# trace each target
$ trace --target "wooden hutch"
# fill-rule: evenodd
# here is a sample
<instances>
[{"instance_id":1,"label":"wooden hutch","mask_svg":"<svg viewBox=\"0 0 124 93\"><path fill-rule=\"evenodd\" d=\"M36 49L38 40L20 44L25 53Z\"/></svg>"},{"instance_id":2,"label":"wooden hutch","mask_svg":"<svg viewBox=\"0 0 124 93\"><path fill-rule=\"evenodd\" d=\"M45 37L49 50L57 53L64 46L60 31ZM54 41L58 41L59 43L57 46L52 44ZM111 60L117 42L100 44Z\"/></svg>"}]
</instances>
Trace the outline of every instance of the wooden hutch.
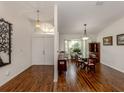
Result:
<instances>
[{"instance_id":1,"label":"wooden hutch","mask_svg":"<svg viewBox=\"0 0 124 93\"><path fill-rule=\"evenodd\" d=\"M96 59L96 63L100 62L100 43L94 42L96 43L89 43L89 58L95 58Z\"/></svg>"}]
</instances>

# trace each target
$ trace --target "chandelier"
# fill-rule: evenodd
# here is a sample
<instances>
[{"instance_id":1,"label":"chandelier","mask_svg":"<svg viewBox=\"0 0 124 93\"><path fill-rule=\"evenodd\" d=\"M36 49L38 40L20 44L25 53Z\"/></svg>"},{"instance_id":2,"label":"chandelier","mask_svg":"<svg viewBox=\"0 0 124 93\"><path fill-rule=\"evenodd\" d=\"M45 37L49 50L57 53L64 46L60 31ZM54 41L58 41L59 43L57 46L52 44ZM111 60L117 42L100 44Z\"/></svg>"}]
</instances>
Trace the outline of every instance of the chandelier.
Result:
<instances>
[{"instance_id":1,"label":"chandelier","mask_svg":"<svg viewBox=\"0 0 124 93\"><path fill-rule=\"evenodd\" d=\"M36 29L40 29L41 25L40 18L39 20L39 15L40 11L38 9L37 12L37 17L35 25Z\"/></svg>"},{"instance_id":2,"label":"chandelier","mask_svg":"<svg viewBox=\"0 0 124 93\"><path fill-rule=\"evenodd\" d=\"M84 32L83 36L82 37L83 40L88 40L89 38L87 35L86 28L87 24L84 24L85 29Z\"/></svg>"},{"instance_id":3,"label":"chandelier","mask_svg":"<svg viewBox=\"0 0 124 93\"><path fill-rule=\"evenodd\" d=\"M54 28L52 24L48 23L42 23L42 25L40 19L39 15L40 11L39 10L35 11L37 12L37 17L35 21L35 27L36 31L40 32L41 30L42 32L43 33L54 33Z\"/></svg>"}]
</instances>

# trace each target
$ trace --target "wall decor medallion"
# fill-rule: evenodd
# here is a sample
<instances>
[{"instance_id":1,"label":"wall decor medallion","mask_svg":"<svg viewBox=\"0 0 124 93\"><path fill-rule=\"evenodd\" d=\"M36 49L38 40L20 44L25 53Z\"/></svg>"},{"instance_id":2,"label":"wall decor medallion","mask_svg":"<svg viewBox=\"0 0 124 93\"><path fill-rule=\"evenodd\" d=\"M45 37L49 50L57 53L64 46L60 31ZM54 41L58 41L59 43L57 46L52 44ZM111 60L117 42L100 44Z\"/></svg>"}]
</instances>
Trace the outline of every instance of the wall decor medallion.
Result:
<instances>
[{"instance_id":1,"label":"wall decor medallion","mask_svg":"<svg viewBox=\"0 0 124 93\"><path fill-rule=\"evenodd\" d=\"M0 20L0 66L3 66L11 63L11 36L12 28L12 24L6 21L2 18Z\"/></svg>"},{"instance_id":2,"label":"wall decor medallion","mask_svg":"<svg viewBox=\"0 0 124 93\"><path fill-rule=\"evenodd\" d=\"M124 34L120 34L118 35L117 36L117 45L124 45Z\"/></svg>"},{"instance_id":3,"label":"wall decor medallion","mask_svg":"<svg viewBox=\"0 0 124 93\"><path fill-rule=\"evenodd\" d=\"M107 36L109 37L104 37L103 40L103 45L113 45L113 37L111 36Z\"/></svg>"}]
</instances>

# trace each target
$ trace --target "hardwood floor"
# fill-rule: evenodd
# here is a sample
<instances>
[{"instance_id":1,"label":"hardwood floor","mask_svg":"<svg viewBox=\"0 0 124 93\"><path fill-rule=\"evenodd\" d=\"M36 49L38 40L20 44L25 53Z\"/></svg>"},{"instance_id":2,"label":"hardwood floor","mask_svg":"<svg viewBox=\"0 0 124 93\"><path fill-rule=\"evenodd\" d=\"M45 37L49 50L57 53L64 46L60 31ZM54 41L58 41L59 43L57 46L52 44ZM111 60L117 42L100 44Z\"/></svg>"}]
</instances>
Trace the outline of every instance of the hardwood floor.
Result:
<instances>
[{"instance_id":1,"label":"hardwood floor","mask_svg":"<svg viewBox=\"0 0 124 93\"><path fill-rule=\"evenodd\" d=\"M11 80L0 88L0 91L10 92L14 91L13 92L17 91L15 92L29 92L27 91L31 92L35 92L44 91L42 92L49 91L47 92L53 91L53 66L31 66L31 67L19 75L13 79Z\"/></svg>"},{"instance_id":2,"label":"hardwood floor","mask_svg":"<svg viewBox=\"0 0 124 93\"><path fill-rule=\"evenodd\" d=\"M92 72L88 73L82 69L76 67L75 64L69 64L68 67L68 72L67 70L66 74L62 74L59 76L58 83L56 83L54 87L54 91L58 91L62 92L60 91L70 92L68 91L74 92L78 91L78 92L82 91L87 92L87 91L91 92L92 91L104 92L108 91L106 92L119 91L124 91L124 83L121 82L124 82L124 74L118 71L106 66L102 64L97 64L96 69L96 73Z\"/></svg>"},{"instance_id":3,"label":"hardwood floor","mask_svg":"<svg viewBox=\"0 0 124 93\"><path fill-rule=\"evenodd\" d=\"M75 92L86 91L84 92L91 91L101 91L105 92L105 91L109 92L114 91L124 91L124 74L118 71L101 64L97 64L96 73L92 72L87 73L85 70L81 69L76 67L74 63L69 63L67 72L60 75L57 83L53 83L53 66L32 66L28 69L16 77L11 80L7 83L1 87L0 86L0 91L7 91L7 92L12 91L23 92L28 91L26 92L43 91L49 91L47 92L53 91L58 92L56 91L62 92L66 92L64 91L71 92Z\"/></svg>"}]
</instances>

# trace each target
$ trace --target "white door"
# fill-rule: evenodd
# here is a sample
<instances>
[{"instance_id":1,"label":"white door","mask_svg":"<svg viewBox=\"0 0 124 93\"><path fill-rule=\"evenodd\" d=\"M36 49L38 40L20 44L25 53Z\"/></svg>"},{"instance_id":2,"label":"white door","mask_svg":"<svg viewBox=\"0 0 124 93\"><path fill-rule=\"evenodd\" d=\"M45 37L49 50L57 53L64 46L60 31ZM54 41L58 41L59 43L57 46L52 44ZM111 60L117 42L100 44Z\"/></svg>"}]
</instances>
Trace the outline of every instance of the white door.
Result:
<instances>
[{"instance_id":1,"label":"white door","mask_svg":"<svg viewBox=\"0 0 124 93\"><path fill-rule=\"evenodd\" d=\"M54 63L54 38L52 37L48 37L50 38L45 38L44 42L45 40L45 45L44 43L45 47L45 64L48 65L53 65Z\"/></svg>"},{"instance_id":2,"label":"white door","mask_svg":"<svg viewBox=\"0 0 124 93\"><path fill-rule=\"evenodd\" d=\"M44 38L32 38L32 64L37 65L44 65L45 63L45 61L44 58L45 60L44 55L45 54L44 47Z\"/></svg>"},{"instance_id":3,"label":"white door","mask_svg":"<svg viewBox=\"0 0 124 93\"><path fill-rule=\"evenodd\" d=\"M43 37L39 37L37 38L33 38L32 41L32 64L35 65L53 65L54 61L54 38L52 37L47 37L41 38Z\"/></svg>"}]
</instances>

